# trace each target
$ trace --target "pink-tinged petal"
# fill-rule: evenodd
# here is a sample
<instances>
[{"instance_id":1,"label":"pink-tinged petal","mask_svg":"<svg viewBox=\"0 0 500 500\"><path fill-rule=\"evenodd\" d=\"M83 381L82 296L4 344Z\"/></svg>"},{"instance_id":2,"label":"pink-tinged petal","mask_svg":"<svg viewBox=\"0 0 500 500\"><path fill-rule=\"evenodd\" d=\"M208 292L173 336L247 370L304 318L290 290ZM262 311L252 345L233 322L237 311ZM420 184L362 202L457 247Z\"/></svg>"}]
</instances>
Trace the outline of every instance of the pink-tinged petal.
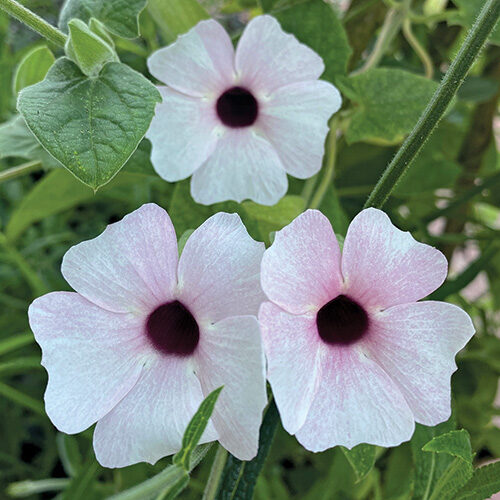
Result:
<instances>
[{"instance_id":1,"label":"pink-tinged petal","mask_svg":"<svg viewBox=\"0 0 500 500\"><path fill-rule=\"evenodd\" d=\"M314 315L291 315L272 303L268 302L261 305L259 316L263 342L267 360L268 371L267 376L271 385L284 428L291 434L295 434L305 422L308 413L320 381L321 342L316 329Z\"/></svg>"},{"instance_id":2,"label":"pink-tinged petal","mask_svg":"<svg viewBox=\"0 0 500 500\"><path fill-rule=\"evenodd\" d=\"M295 177L303 179L312 176L320 170L323 160L325 140L329 129L327 120L341 107L341 97L337 89L329 83L322 81L309 81L292 84L278 89L269 99L264 102L259 119L259 124L264 132L266 137L276 149L287 172Z\"/></svg>"},{"instance_id":3,"label":"pink-tinged petal","mask_svg":"<svg viewBox=\"0 0 500 500\"><path fill-rule=\"evenodd\" d=\"M234 64L234 51L232 43L224 28L217 22L213 20L206 20L199 23L186 34L179 36L176 42L153 53L148 60L148 68L152 75L162 82L180 92L193 96L214 96L233 84L235 75Z\"/></svg>"},{"instance_id":4,"label":"pink-tinged petal","mask_svg":"<svg viewBox=\"0 0 500 500\"><path fill-rule=\"evenodd\" d=\"M433 426L448 419L451 413L451 394L450 381L452 373L456 370L455 355L461 350L474 334L474 327L470 318L464 311L453 305L441 302L428 301L391 307L375 316L370 330L363 342L371 358L379 364L400 388L414 414L416 421L425 425Z\"/></svg>"},{"instance_id":5,"label":"pink-tinged petal","mask_svg":"<svg viewBox=\"0 0 500 500\"><path fill-rule=\"evenodd\" d=\"M340 269L340 249L331 225L327 218L320 212L316 210L308 210L299 216L291 223L276 234L274 242L270 248L266 250L262 262L262 271L261 281L263 289L269 299L287 311L294 314L301 314L316 310L340 293L342 286L342 277Z\"/></svg>"},{"instance_id":6,"label":"pink-tinged petal","mask_svg":"<svg viewBox=\"0 0 500 500\"><path fill-rule=\"evenodd\" d=\"M212 156L193 175L191 183L191 193L196 202L207 205L223 201L232 200L240 202L247 198L264 205L272 205L276 203L285 195L288 185L286 173L276 151L268 141L257 135L253 129L227 130L224 136L220 139Z\"/></svg>"},{"instance_id":7,"label":"pink-tinged petal","mask_svg":"<svg viewBox=\"0 0 500 500\"><path fill-rule=\"evenodd\" d=\"M195 230L186 243L179 262L179 286L178 299L187 306L199 323L214 323L230 316L257 315L258 309L264 298L260 285L260 264L264 250L264 244L253 240L249 235L238 214L217 213Z\"/></svg>"},{"instance_id":8,"label":"pink-tinged petal","mask_svg":"<svg viewBox=\"0 0 500 500\"><path fill-rule=\"evenodd\" d=\"M264 15L255 18L249 22L238 44L235 60L236 71L240 80L240 85L247 86L259 95L265 95L271 93L277 88L291 83L317 79L324 72L324 64L320 56L307 46L301 43L292 35L285 33L277 20L270 16Z\"/></svg>"},{"instance_id":9,"label":"pink-tinged petal","mask_svg":"<svg viewBox=\"0 0 500 500\"><path fill-rule=\"evenodd\" d=\"M351 448L361 443L367 443L385 447L394 446L410 439L414 430L414 422L413 415L399 388L379 366L368 358L358 349L350 347L334 347L325 345L322 354L321 380L306 420L303 426L296 434L298 441L308 450L318 452L339 445Z\"/></svg>"},{"instance_id":10,"label":"pink-tinged petal","mask_svg":"<svg viewBox=\"0 0 500 500\"><path fill-rule=\"evenodd\" d=\"M100 236L72 247L63 257L62 272L65 278L74 289L90 301L106 309L116 312L139 312L146 315L155 307L172 299L176 285L178 254L175 230L166 211L154 204L146 204L116 223L109 225Z\"/></svg>"},{"instance_id":11,"label":"pink-tinged petal","mask_svg":"<svg viewBox=\"0 0 500 500\"><path fill-rule=\"evenodd\" d=\"M163 102L157 105L154 117L146 136L152 143L151 161L158 174L164 179L170 182L175 182L188 177L198 168L202 165L213 152L218 141L217 124L213 103L199 98L186 96L166 87L159 87L160 92L163 98Z\"/></svg>"},{"instance_id":12,"label":"pink-tinged petal","mask_svg":"<svg viewBox=\"0 0 500 500\"><path fill-rule=\"evenodd\" d=\"M60 431L71 434L83 431L110 411L132 388L139 378L142 368L142 359L147 348L143 333L143 320L130 314L113 313L100 308L73 292L55 292L36 299L29 308L29 320L36 339L42 350L42 365L46 368L49 377L45 395L46 411L53 423Z\"/></svg>"},{"instance_id":13,"label":"pink-tinged petal","mask_svg":"<svg viewBox=\"0 0 500 500\"><path fill-rule=\"evenodd\" d=\"M262 419L262 413L267 403L266 388L265 365L258 320L253 316L229 317L213 325L205 327L201 333L199 346L195 354L197 362L197 373L205 397L211 392L219 387L224 386L217 402L212 418L220 444L239 460L250 460L256 456L258 448L259 430Z\"/></svg>"},{"instance_id":14,"label":"pink-tinged petal","mask_svg":"<svg viewBox=\"0 0 500 500\"><path fill-rule=\"evenodd\" d=\"M200 384L194 373L191 360L174 356L155 359L150 366L145 366L141 377L136 385L122 401L109 413L97 423L94 435L94 449L98 460L101 465L112 468L123 467L140 462L147 462L153 464L162 457L173 454L181 448L182 437L189 422L203 400ZM210 422L200 442L205 443L217 439L217 434Z\"/></svg>"},{"instance_id":15,"label":"pink-tinged petal","mask_svg":"<svg viewBox=\"0 0 500 500\"><path fill-rule=\"evenodd\" d=\"M447 276L447 261L443 254L434 248L416 241L411 235L396 228L385 213L379 210L371 208L362 211L352 222L348 230L343 247L342 268L348 294L364 306L370 308L381 309L400 304L413 302L423 298L439 287Z\"/></svg>"}]
</instances>

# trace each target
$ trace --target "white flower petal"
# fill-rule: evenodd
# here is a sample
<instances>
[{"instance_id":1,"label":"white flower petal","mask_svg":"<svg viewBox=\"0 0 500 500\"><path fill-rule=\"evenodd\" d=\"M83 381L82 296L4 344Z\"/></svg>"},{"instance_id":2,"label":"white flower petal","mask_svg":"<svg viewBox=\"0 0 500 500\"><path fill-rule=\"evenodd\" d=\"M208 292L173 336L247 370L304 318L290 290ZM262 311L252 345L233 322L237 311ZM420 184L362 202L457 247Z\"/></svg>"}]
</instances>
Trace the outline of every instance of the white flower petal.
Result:
<instances>
[{"instance_id":1,"label":"white flower petal","mask_svg":"<svg viewBox=\"0 0 500 500\"><path fill-rule=\"evenodd\" d=\"M264 244L257 242L250 237L238 214L217 213L195 230L186 243L179 262L179 299L188 306L199 322L214 323L230 316L256 315L264 296L260 286L260 264L264 250Z\"/></svg>"},{"instance_id":2,"label":"white flower petal","mask_svg":"<svg viewBox=\"0 0 500 500\"><path fill-rule=\"evenodd\" d=\"M193 96L214 96L232 85L234 78L234 51L231 40L222 26L217 22L210 19L199 23L187 33L179 37L175 43L157 51L148 58L148 66L152 75L162 82L180 92Z\"/></svg>"},{"instance_id":3,"label":"white flower petal","mask_svg":"<svg viewBox=\"0 0 500 500\"><path fill-rule=\"evenodd\" d=\"M71 434L83 431L110 411L132 388L139 378L142 368L142 358L147 349L147 342L143 335L144 319L129 314L109 312L90 302L78 294L70 292L54 292L34 300L29 309L30 325L42 350L42 363L49 375L45 399L47 413L54 424L60 431Z\"/></svg>"},{"instance_id":4,"label":"white flower petal","mask_svg":"<svg viewBox=\"0 0 500 500\"><path fill-rule=\"evenodd\" d=\"M177 282L177 267L178 259L177 240L174 228L166 211L154 204L150 203L125 216L123 220L108 226L100 236L72 247L63 257L62 272L66 280L76 291L95 304L114 312L139 312L146 315L157 306L172 299Z\"/></svg>"},{"instance_id":5,"label":"white flower petal","mask_svg":"<svg viewBox=\"0 0 500 500\"><path fill-rule=\"evenodd\" d=\"M207 205L228 200L242 201L248 198L263 205L272 205L276 203L285 195L288 185L286 173L276 152L269 142L256 135L252 129L239 129L237 130L228 130L218 143L215 151L207 161L193 175L191 183L191 193L196 202Z\"/></svg>"},{"instance_id":6,"label":"white flower petal","mask_svg":"<svg viewBox=\"0 0 500 500\"><path fill-rule=\"evenodd\" d=\"M341 107L341 98L337 89L332 85L323 81L310 81L292 84L278 89L262 106L259 123L266 137L276 149L287 172L295 177L303 179L310 177L318 172L321 168L323 160L325 145L325 139L329 130L328 119Z\"/></svg>"},{"instance_id":7,"label":"white flower petal","mask_svg":"<svg viewBox=\"0 0 500 500\"><path fill-rule=\"evenodd\" d=\"M154 117L146 136L152 143L151 161L157 173L164 179L170 182L175 182L187 178L208 159L215 149L219 137L216 128L219 124L217 120L214 103L200 98L186 96L166 87L159 88L163 98L163 102L157 105Z\"/></svg>"},{"instance_id":8,"label":"white flower petal","mask_svg":"<svg viewBox=\"0 0 500 500\"><path fill-rule=\"evenodd\" d=\"M97 459L105 467L123 467L139 462L148 462L153 464L162 457L173 454L181 448L182 437L189 422L203 400L200 384L194 373L190 359L171 356L157 359L152 366L146 366L140 379L134 388L115 408L97 423L94 435L94 447ZM204 443L217 439L217 434L210 422L200 443Z\"/></svg>"},{"instance_id":9,"label":"white flower petal","mask_svg":"<svg viewBox=\"0 0 500 500\"><path fill-rule=\"evenodd\" d=\"M236 71L240 80L240 84L260 94L269 94L279 87L295 82L314 80L320 77L324 70L324 64L320 56L307 46L301 43L292 35L285 33L276 19L266 14L255 18L249 22L238 44L235 60Z\"/></svg>"},{"instance_id":10,"label":"white flower petal","mask_svg":"<svg viewBox=\"0 0 500 500\"><path fill-rule=\"evenodd\" d=\"M241 316L224 319L212 326L203 329L195 356L198 364L197 375L200 380L205 397L220 386L224 386L215 407L212 420L217 431L221 445L240 460L250 460L256 456L258 449L259 431L262 419L262 413L267 403L265 365L258 321L254 316Z\"/></svg>"}]
</instances>

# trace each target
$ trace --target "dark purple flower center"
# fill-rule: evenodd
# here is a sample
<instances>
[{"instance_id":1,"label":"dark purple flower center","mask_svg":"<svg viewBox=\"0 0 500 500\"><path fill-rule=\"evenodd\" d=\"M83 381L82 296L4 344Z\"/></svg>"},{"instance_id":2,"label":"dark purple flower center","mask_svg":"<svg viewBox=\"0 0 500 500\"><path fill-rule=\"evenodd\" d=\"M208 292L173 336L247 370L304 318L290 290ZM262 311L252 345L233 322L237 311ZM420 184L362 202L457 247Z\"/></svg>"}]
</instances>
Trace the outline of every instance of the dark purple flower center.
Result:
<instances>
[{"instance_id":1,"label":"dark purple flower center","mask_svg":"<svg viewBox=\"0 0 500 500\"><path fill-rule=\"evenodd\" d=\"M199 328L195 319L189 310L180 302L176 300L175 301L164 304L155 309L149 316L146 323L146 334L155 348L165 354L184 356L188 356L194 352L199 342Z\"/></svg>"},{"instance_id":2,"label":"dark purple flower center","mask_svg":"<svg viewBox=\"0 0 500 500\"><path fill-rule=\"evenodd\" d=\"M223 93L219 98L216 105L217 113L221 121L228 127L237 128L250 126L254 124L257 118L259 110L259 106L257 101L253 95L246 89L242 87L233 87Z\"/></svg>"},{"instance_id":3,"label":"dark purple flower center","mask_svg":"<svg viewBox=\"0 0 500 500\"><path fill-rule=\"evenodd\" d=\"M368 330L369 323L369 319L368 315L362 306L350 298L344 295L339 295L323 306L317 313L316 322L319 335L323 341L329 344L342 344L347 345L355 342L365 335Z\"/></svg>"}]
</instances>

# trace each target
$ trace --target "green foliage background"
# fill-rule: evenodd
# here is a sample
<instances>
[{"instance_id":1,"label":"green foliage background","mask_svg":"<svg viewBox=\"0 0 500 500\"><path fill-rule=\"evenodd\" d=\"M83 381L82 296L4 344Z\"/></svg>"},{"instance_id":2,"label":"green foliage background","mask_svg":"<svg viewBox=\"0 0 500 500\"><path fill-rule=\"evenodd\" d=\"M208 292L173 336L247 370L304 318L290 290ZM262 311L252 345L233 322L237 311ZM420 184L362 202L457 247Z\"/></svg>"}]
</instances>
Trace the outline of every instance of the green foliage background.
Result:
<instances>
[{"instance_id":1,"label":"green foliage background","mask_svg":"<svg viewBox=\"0 0 500 500\"><path fill-rule=\"evenodd\" d=\"M256 499L407 499L486 498L500 489L500 466L477 467L500 457L500 429L492 421L500 411L493 406L500 374L500 162L492 126L498 118L500 87L500 42L497 29L441 124L385 208L396 225L442 250L449 259L473 248L476 256L446 282L433 297L460 305L473 317L478 333L458 359L459 371L453 376L453 415L450 421L433 428L418 427L412 441L390 450L363 445L350 452L337 448L318 454L308 453L279 426L266 463L255 484ZM98 235L105 227L150 200L168 209L180 237L217 211L239 212L252 236L269 244L273 234L306 208L315 182L290 179L290 192L275 207L263 207L251 202L229 202L207 207L194 204L189 193L189 180L169 185L155 174L149 161L149 144L144 140L120 172L95 193L46 153L16 114L16 91L38 80L28 71L16 76L18 65L35 47L50 67L52 59L44 41L0 11L0 174L15 166L34 163L30 174L0 183L0 498L39 489L28 498L101 499L138 484L163 470L172 458L164 458L155 466L141 464L119 470L106 470L97 464L92 450L90 430L77 436L59 435L45 415L42 399L47 377L40 365L40 353L28 328L26 311L33 298L49 291L69 289L60 272L61 258L71 245ZM371 56L393 2L378 0L353 0L346 13L320 0L152 0L140 16L141 37L131 41L135 27L134 1L123 25L112 18L113 41L122 62L148 77L144 58L208 15L216 16L237 38L249 14L274 13L284 27L321 54L327 66L323 78L335 83L342 91L345 103L337 118L342 135L338 142L334 177L319 205L341 237L423 109L481 7L481 0L455 0L447 2L416 0L412 2L410 36L399 23L374 66L359 73ZM195 471L180 498L201 498L214 454L213 448ZM32 0L23 3L55 25L59 17L61 2ZM429 55L434 74L426 77L411 34ZM472 296L470 285L480 274L488 283L487 289ZM97 16L104 24L111 13L101 11ZM233 498L250 498L247 489ZM429 230L430 225L443 228L441 232ZM437 3L446 8L434 12ZM61 50L49 47L58 57Z\"/></svg>"}]
</instances>

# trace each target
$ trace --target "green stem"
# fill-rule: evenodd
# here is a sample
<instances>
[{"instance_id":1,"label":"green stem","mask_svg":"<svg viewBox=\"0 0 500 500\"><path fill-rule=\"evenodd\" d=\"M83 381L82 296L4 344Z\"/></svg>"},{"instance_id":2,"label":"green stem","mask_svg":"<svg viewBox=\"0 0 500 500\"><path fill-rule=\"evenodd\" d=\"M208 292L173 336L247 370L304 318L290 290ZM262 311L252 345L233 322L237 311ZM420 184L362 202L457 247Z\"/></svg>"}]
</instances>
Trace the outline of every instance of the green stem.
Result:
<instances>
[{"instance_id":1,"label":"green stem","mask_svg":"<svg viewBox=\"0 0 500 500\"><path fill-rule=\"evenodd\" d=\"M426 78L432 79L434 71L433 63L428 53L415 36L412 29L411 22L410 18L408 17L404 20L402 29L405 37L407 41L413 49L421 61L424 67Z\"/></svg>"},{"instance_id":2,"label":"green stem","mask_svg":"<svg viewBox=\"0 0 500 500\"><path fill-rule=\"evenodd\" d=\"M7 494L12 497L17 498L27 497L33 495L46 492L62 491L68 487L71 481L69 478L55 478L53 479L48 479L37 481L33 481L29 480L12 483L7 487Z\"/></svg>"},{"instance_id":3,"label":"green stem","mask_svg":"<svg viewBox=\"0 0 500 500\"><path fill-rule=\"evenodd\" d=\"M107 500L142 500L145 498L149 498L163 489L168 485L182 480L186 471L179 466L171 465L155 476L129 489L107 498ZM205 456L213 443L199 446L194 450L191 460L190 469L194 469Z\"/></svg>"},{"instance_id":4,"label":"green stem","mask_svg":"<svg viewBox=\"0 0 500 500\"><path fill-rule=\"evenodd\" d=\"M39 170L42 166L41 162L37 160L29 162L1 171L0 172L0 183L8 180L23 176L33 171Z\"/></svg>"},{"instance_id":5,"label":"green stem","mask_svg":"<svg viewBox=\"0 0 500 500\"><path fill-rule=\"evenodd\" d=\"M405 0L404 4L395 6L388 11L380 32L374 47L363 66L352 73L353 76L364 72L378 65L390 44L399 31L402 23L407 14L411 0Z\"/></svg>"},{"instance_id":6,"label":"green stem","mask_svg":"<svg viewBox=\"0 0 500 500\"><path fill-rule=\"evenodd\" d=\"M417 124L403 144L375 187L365 204L365 208L370 207L381 208L387 200L399 180L406 172L441 119L462 83L493 29L500 15L500 0L487 0L482 9L479 16L437 90L421 116Z\"/></svg>"},{"instance_id":7,"label":"green stem","mask_svg":"<svg viewBox=\"0 0 500 500\"><path fill-rule=\"evenodd\" d=\"M473 281L480 272L484 270L487 265L500 249L498 245L494 242L491 242L482 252L481 256L479 257L473 262L458 276L455 279L447 281L437 290L429 296L430 300L444 301L450 296L455 294L461 291Z\"/></svg>"},{"instance_id":8,"label":"green stem","mask_svg":"<svg viewBox=\"0 0 500 500\"><path fill-rule=\"evenodd\" d=\"M4 355L24 346L33 343L34 337L32 333L21 333L7 338L0 341L0 355Z\"/></svg>"},{"instance_id":9,"label":"green stem","mask_svg":"<svg viewBox=\"0 0 500 500\"><path fill-rule=\"evenodd\" d=\"M333 180L336 160L337 148L337 120L333 118L330 129L327 146L326 161L325 172L316 190L316 191L309 204L309 208L315 209L319 208L328 189Z\"/></svg>"},{"instance_id":10,"label":"green stem","mask_svg":"<svg viewBox=\"0 0 500 500\"><path fill-rule=\"evenodd\" d=\"M24 407L29 409L42 416L46 416L43 404L37 400L1 382L0 383L0 395Z\"/></svg>"},{"instance_id":11,"label":"green stem","mask_svg":"<svg viewBox=\"0 0 500 500\"><path fill-rule=\"evenodd\" d=\"M35 297L42 295L48 292L47 288L39 276L15 247L11 245L4 234L0 231L0 248L3 248L6 254L17 266L22 275L23 275L30 286Z\"/></svg>"},{"instance_id":12,"label":"green stem","mask_svg":"<svg viewBox=\"0 0 500 500\"><path fill-rule=\"evenodd\" d=\"M64 48L65 43L67 38L65 34L45 21L45 20L14 0L0 0L0 8L23 23L24 24L44 37L49 41L59 46Z\"/></svg>"},{"instance_id":13,"label":"green stem","mask_svg":"<svg viewBox=\"0 0 500 500\"><path fill-rule=\"evenodd\" d=\"M457 197L444 208L436 210L423 218L423 223L428 223L440 217L448 216L463 205L482 193L486 190L490 190L498 184L500 184L500 172L496 172L483 180L480 184L476 185Z\"/></svg>"},{"instance_id":14,"label":"green stem","mask_svg":"<svg viewBox=\"0 0 500 500\"><path fill-rule=\"evenodd\" d=\"M228 457L228 453L219 443L216 455L214 459L210 473L203 495L203 500L214 500L217 494L221 477Z\"/></svg>"}]
</instances>

